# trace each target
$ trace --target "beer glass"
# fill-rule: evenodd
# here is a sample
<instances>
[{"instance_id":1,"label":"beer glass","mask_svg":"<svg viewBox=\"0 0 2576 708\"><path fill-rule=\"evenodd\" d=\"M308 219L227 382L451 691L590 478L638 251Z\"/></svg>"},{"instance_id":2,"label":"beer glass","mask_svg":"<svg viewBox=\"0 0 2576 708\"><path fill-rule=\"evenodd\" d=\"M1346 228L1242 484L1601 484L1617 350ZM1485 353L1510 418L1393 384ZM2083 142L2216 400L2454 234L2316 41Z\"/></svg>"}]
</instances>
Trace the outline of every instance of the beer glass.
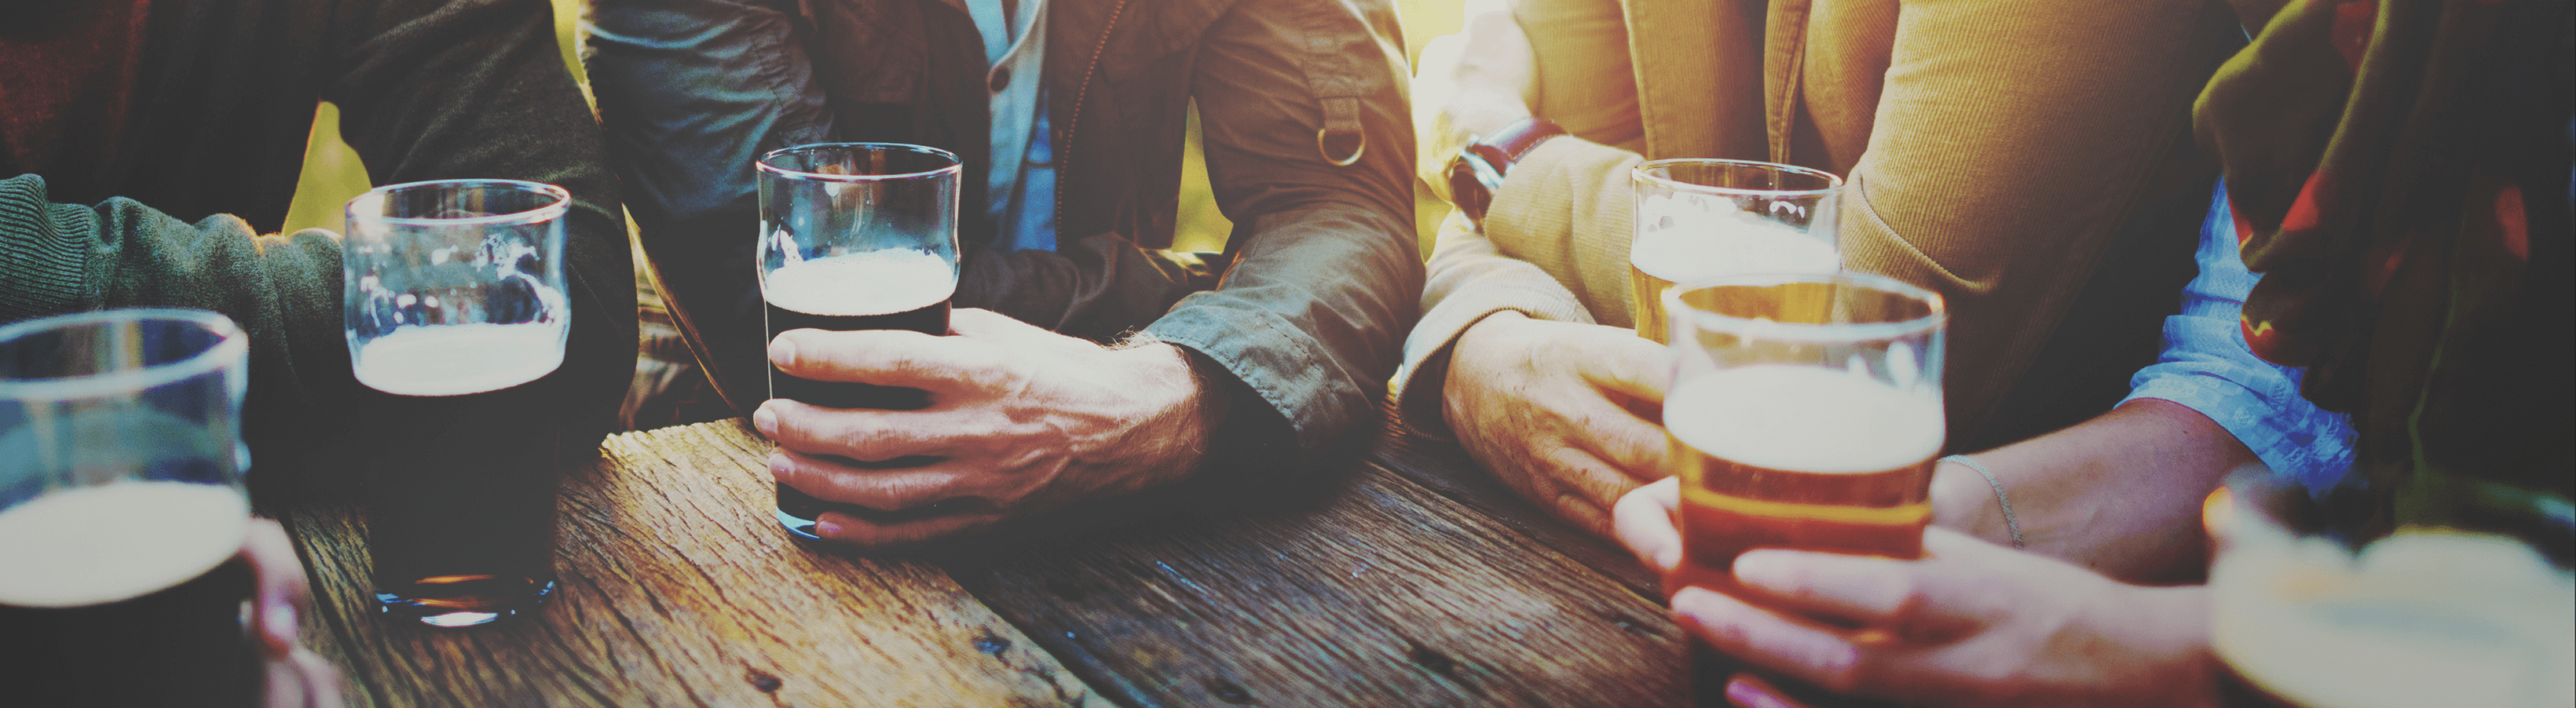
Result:
<instances>
[{"instance_id":1,"label":"beer glass","mask_svg":"<svg viewBox=\"0 0 2576 708\"><path fill-rule=\"evenodd\" d=\"M2391 708L2434 705L2534 708L2576 705L2576 573L2570 572L2570 543L2576 543L2576 525L2562 500L2524 508L2491 505L2484 494L2425 501L2450 508L2451 524L2409 523L2377 539L2355 529L2381 515L2351 501L2358 489L2347 485L2317 496L2258 467L2236 473L2204 504L2204 521L2217 548L2210 576L2213 650L2229 670L2220 676L2231 705L2318 708Z\"/></svg>"},{"instance_id":2,"label":"beer glass","mask_svg":"<svg viewBox=\"0 0 2576 708\"><path fill-rule=\"evenodd\" d=\"M1795 166L1742 160L1706 159L1672 159L1644 162L1633 170L1635 205L1631 263L1631 312L1638 335L1664 344L1668 326L1661 295L1676 283L1749 273L1831 273L1841 268L1838 246L1838 195L1843 179L1830 173Z\"/></svg>"},{"instance_id":3,"label":"beer glass","mask_svg":"<svg viewBox=\"0 0 2576 708\"><path fill-rule=\"evenodd\" d=\"M1783 548L1910 558L1920 557L1931 470L1945 437L1941 390L1945 313L1938 294L1873 274L1747 275L1684 284L1667 292L1675 375L1662 412L1683 492L1677 520L1684 542L1684 562L1668 585L1732 588L1730 569L1735 556L1753 548Z\"/></svg>"},{"instance_id":4,"label":"beer glass","mask_svg":"<svg viewBox=\"0 0 2576 708\"><path fill-rule=\"evenodd\" d=\"M365 499L375 595L385 613L442 628L477 625L531 610L551 592L555 475L570 454L555 437L561 424L548 420L565 394L557 377L571 320L562 261L570 195L558 186L523 181L466 179L380 186L349 201L344 252L346 333L357 381L388 395L364 405L376 468Z\"/></svg>"},{"instance_id":5,"label":"beer glass","mask_svg":"<svg viewBox=\"0 0 2576 708\"><path fill-rule=\"evenodd\" d=\"M769 339L790 329L809 328L839 331L896 329L939 335L948 334L950 303L959 275L957 235L959 159L949 152L916 145L884 143L832 143L793 147L766 153L757 162L760 214L757 267ZM926 393L917 389L802 379L770 367L771 396L828 408L914 410L928 406ZM778 485L776 517L787 532L811 540L816 519L828 509L867 515L871 510L827 503L784 485ZM912 460L858 461L862 465L903 466Z\"/></svg>"},{"instance_id":6,"label":"beer glass","mask_svg":"<svg viewBox=\"0 0 2576 708\"><path fill-rule=\"evenodd\" d=\"M186 705L247 707L260 699L262 672L238 615L252 588L251 572L236 556L250 520L240 475L248 457L239 441L239 412L246 384L247 339L231 320L210 311L134 308L59 316L0 326L0 654L0 681L13 705L72 706Z\"/></svg>"}]
</instances>

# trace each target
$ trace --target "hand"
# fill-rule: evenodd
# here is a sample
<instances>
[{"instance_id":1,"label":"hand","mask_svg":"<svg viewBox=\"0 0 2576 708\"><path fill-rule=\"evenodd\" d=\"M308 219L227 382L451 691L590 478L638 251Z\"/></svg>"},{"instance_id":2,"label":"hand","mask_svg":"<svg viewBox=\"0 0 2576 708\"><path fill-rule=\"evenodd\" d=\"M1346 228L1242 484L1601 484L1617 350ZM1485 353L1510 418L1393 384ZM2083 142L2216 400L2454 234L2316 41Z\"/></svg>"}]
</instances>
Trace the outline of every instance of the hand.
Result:
<instances>
[{"instance_id":1,"label":"hand","mask_svg":"<svg viewBox=\"0 0 2576 708\"><path fill-rule=\"evenodd\" d=\"M1040 329L983 309L956 309L951 315L952 336L937 337L901 330L835 332L805 329L780 333L768 349L771 362L787 373L809 379L919 388L928 392L931 406L915 411L828 409L784 399L770 399L753 414L754 426L780 446L767 462L777 481L822 500L886 511L913 510L936 503L957 508L929 517L886 522L827 511L816 529L825 538L873 547L924 541L1090 498L1124 494L1181 478L1195 469L1219 412L1208 405L1184 351L1161 342L1114 349ZM871 470L852 463L912 456L939 458L926 466Z\"/></svg>"},{"instance_id":2,"label":"hand","mask_svg":"<svg viewBox=\"0 0 2576 708\"><path fill-rule=\"evenodd\" d=\"M1603 537L1610 534L1612 505L1632 488L1665 475L1668 444L1656 420L1668 375L1664 349L1623 329L1529 319L1516 312L1503 312L1481 319L1455 342L1443 392L1444 417L1470 455L1518 494L1565 520Z\"/></svg>"},{"instance_id":3,"label":"hand","mask_svg":"<svg viewBox=\"0 0 2576 708\"><path fill-rule=\"evenodd\" d=\"M310 594L307 577L282 526L269 519L252 519L239 556L250 566L256 577L250 624L261 646L267 678L264 705L274 708L336 708L343 705L340 677L335 667L319 655L298 646L297 607L309 604Z\"/></svg>"},{"instance_id":4,"label":"hand","mask_svg":"<svg viewBox=\"0 0 2576 708\"><path fill-rule=\"evenodd\" d=\"M1471 140L1499 129L1515 120L1530 117L1539 95L1535 54L1525 33L1508 10L1494 10L1469 17L1460 34L1439 36L1424 46L1412 93L1420 170L1439 196L1449 200L1445 170L1451 159Z\"/></svg>"},{"instance_id":5,"label":"hand","mask_svg":"<svg viewBox=\"0 0 2576 708\"><path fill-rule=\"evenodd\" d=\"M1784 550L1755 550L1738 557L1731 571L1747 596L1739 598L1695 587L1682 590L1671 602L1680 623L1719 651L1773 671L1844 693L1894 698L1941 706L2215 706L2205 593L2200 588L2149 588L2125 585L2059 561L2012 550L1939 527L1925 532L1926 560L1915 561ZM1669 571L1681 556L1670 514L1678 504L1678 480L1642 488L1619 503L1620 538L1650 564ZM1730 700L1748 708L1796 705L1755 677L1739 676L1727 687Z\"/></svg>"}]
</instances>

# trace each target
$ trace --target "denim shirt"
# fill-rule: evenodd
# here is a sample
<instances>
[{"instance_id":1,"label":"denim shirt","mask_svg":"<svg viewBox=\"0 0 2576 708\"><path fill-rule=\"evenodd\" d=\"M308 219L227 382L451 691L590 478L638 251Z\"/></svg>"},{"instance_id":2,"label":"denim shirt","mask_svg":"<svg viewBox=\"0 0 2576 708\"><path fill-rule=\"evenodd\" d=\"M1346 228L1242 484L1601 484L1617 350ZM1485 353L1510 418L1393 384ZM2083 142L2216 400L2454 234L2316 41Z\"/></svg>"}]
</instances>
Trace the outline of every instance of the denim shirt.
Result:
<instances>
[{"instance_id":1,"label":"denim shirt","mask_svg":"<svg viewBox=\"0 0 2576 708\"><path fill-rule=\"evenodd\" d=\"M1047 0L1020 0L1015 17L1006 17L1001 0L968 0L967 5L985 45L989 70L986 84L990 95L992 165L988 174L987 209L1000 230L1001 239L1015 250L1055 250L1055 175L1041 78L1047 33L1033 30L1044 27Z\"/></svg>"},{"instance_id":2,"label":"denim shirt","mask_svg":"<svg viewBox=\"0 0 2576 708\"><path fill-rule=\"evenodd\" d=\"M2235 226L2222 180L2204 223L2196 257L2201 273L2184 288L2182 313L2168 318L2164 327L2164 347L2158 363L2139 371L2132 379L2132 391L2124 401L2145 398L2168 400L2194 409L2229 431L2278 475L2320 493L2341 480L2353 462L2353 431L2346 416L2321 410L2299 393L2304 369L2277 366L2254 356L2242 337L2239 308L2261 277L2248 271L2239 255Z\"/></svg>"}]
</instances>

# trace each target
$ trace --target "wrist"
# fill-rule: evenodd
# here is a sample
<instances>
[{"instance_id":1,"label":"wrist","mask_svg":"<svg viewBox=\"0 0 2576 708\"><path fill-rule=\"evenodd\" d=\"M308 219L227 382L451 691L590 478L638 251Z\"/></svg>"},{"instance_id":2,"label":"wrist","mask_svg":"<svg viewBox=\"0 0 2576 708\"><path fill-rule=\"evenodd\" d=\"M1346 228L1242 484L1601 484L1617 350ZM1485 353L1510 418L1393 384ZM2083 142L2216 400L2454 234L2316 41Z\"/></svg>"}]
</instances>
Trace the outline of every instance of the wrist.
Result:
<instances>
[{"instance_id":1,"label":"wrist","mask_svg":"<svg viewBox=\"0 0 2576 708\"><path fill-rule=\"evenodd\" d=\"M1491 132L1475 136L1451 161L1448 178L1453 203L1472 222L1481 227L1495 194L1514 165L1547 140L1567 134L1557 123L1540 118L1528 117L1512 121Z\"/></svg>"},{"instance_id":2,"label":"wrist","mask_svg":"<svg viewBox=\"0 0 2576 708\"><path fill-rule=\"evenodd\" d=\"M1112 355L1127 359L1130 367L1141 374L1134 380L1145 411L1135 419L1128 439L1136 453L1135 468L1158 475L1158 482L1182 478L1195 471L1203 461L1210 434L1220 425L1227 404L1204 379L1210 374L1200 371L1201 364L1185 348L1141 336L1112 351Z\"/></svg>"},{"instance_id":3,"label":"wrist","mask_svg":"<svg viewBox=\"0 0 2576 708\"><path fill-rule=\"evenodd\" d=\"M1961 461L1964 455L1953 455L1936 460L1930 487L1930 501L1932 508L1932 524L1963 532L2009 547L2026 547L2030 531L2026 514L2014 514L2022 518L2008 518L2004 505L2010 494L2010 486L2000 484L2004 472L1989 464L1986 469L1998 475L1991 482L1986 474ZM2020 531L2022 538L2016 541L2015 530Z\"/></svg>"}]
</instances>

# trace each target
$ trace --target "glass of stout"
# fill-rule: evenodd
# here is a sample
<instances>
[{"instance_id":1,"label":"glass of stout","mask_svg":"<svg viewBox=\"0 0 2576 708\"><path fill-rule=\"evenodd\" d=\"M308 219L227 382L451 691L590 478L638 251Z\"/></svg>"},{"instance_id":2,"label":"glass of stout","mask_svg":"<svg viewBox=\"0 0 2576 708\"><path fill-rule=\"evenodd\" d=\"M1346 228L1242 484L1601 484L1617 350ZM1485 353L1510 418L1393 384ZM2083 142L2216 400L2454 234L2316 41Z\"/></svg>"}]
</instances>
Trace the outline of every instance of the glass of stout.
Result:
<instances>
[{"instance_id":1,"label":"glass of stout","mask_svg":"<svg viewBox=\"0 0 2576 708\"><path fill-rule=\"evenodd\" d=\"M232 321L217 313L193 310L127 309L50 317L0 327L0 681L12 706L251 706L261 701L262 669L238 614L252 590L251 570L237 558L251 517L240 477L249 457L239 441L239 413L246 385L248 340Z\"/></svg>"},{"instance_id":2,"label":"glass of stout","mask_svg":"<svg viewBox=\"0 0 2576 708\"><path fill-rule=\"evenodd\" d=\"M378 186L347 203L345 327L357 381L382 394L361 403L374 472L364 499L375 596L385 613L442 628L478 625L535 609L554 589L555 475L587 452L563 444L559 401L567 394L558 371L571 321L562 262L570 194L554 185L523 181L466 179Z\"/></svg>"},{"instance_id":3,"label":"glass of stout","mask_svg":"<svg viewBox=\"0 0 2576 708\"><path fill-rule=\"evenodd\" d=\"M838 331L893 329L948 335L950 303L959 275L957 235L959 159L947 151L915 145L887 143L832 143L798 146L766 153L757 162L760 214L757 267L769 339L790 329L809 328ZM828 408L918 410L929 406L926 391L853 382L807 380L785 374L770 368L771 396ZM776 517L789 534L814 540L816 520L827 510L882 518L884 512L819 500L783 484L776 487ZM887 461L851 461L862 466L900 467L928 461L901 458Z\"/></svg>"},{"instance_id":4,"label":"glass of stout","mask_svg":"<svg viewBox=\"0 0 2576 708\"><path fill-rule=\"evenodd\" d=\"M1661 296L1676 284L1747 273L1833 273L1841 268L1838 246L1839 195L1843 179L1831 173L1789 165L1744 160L1688 158L1648 161L1632 170L1635 205L1631 249L1631 313L1638 335L1663 344L1669 328Z\"/></svg>"}]
</instances>

